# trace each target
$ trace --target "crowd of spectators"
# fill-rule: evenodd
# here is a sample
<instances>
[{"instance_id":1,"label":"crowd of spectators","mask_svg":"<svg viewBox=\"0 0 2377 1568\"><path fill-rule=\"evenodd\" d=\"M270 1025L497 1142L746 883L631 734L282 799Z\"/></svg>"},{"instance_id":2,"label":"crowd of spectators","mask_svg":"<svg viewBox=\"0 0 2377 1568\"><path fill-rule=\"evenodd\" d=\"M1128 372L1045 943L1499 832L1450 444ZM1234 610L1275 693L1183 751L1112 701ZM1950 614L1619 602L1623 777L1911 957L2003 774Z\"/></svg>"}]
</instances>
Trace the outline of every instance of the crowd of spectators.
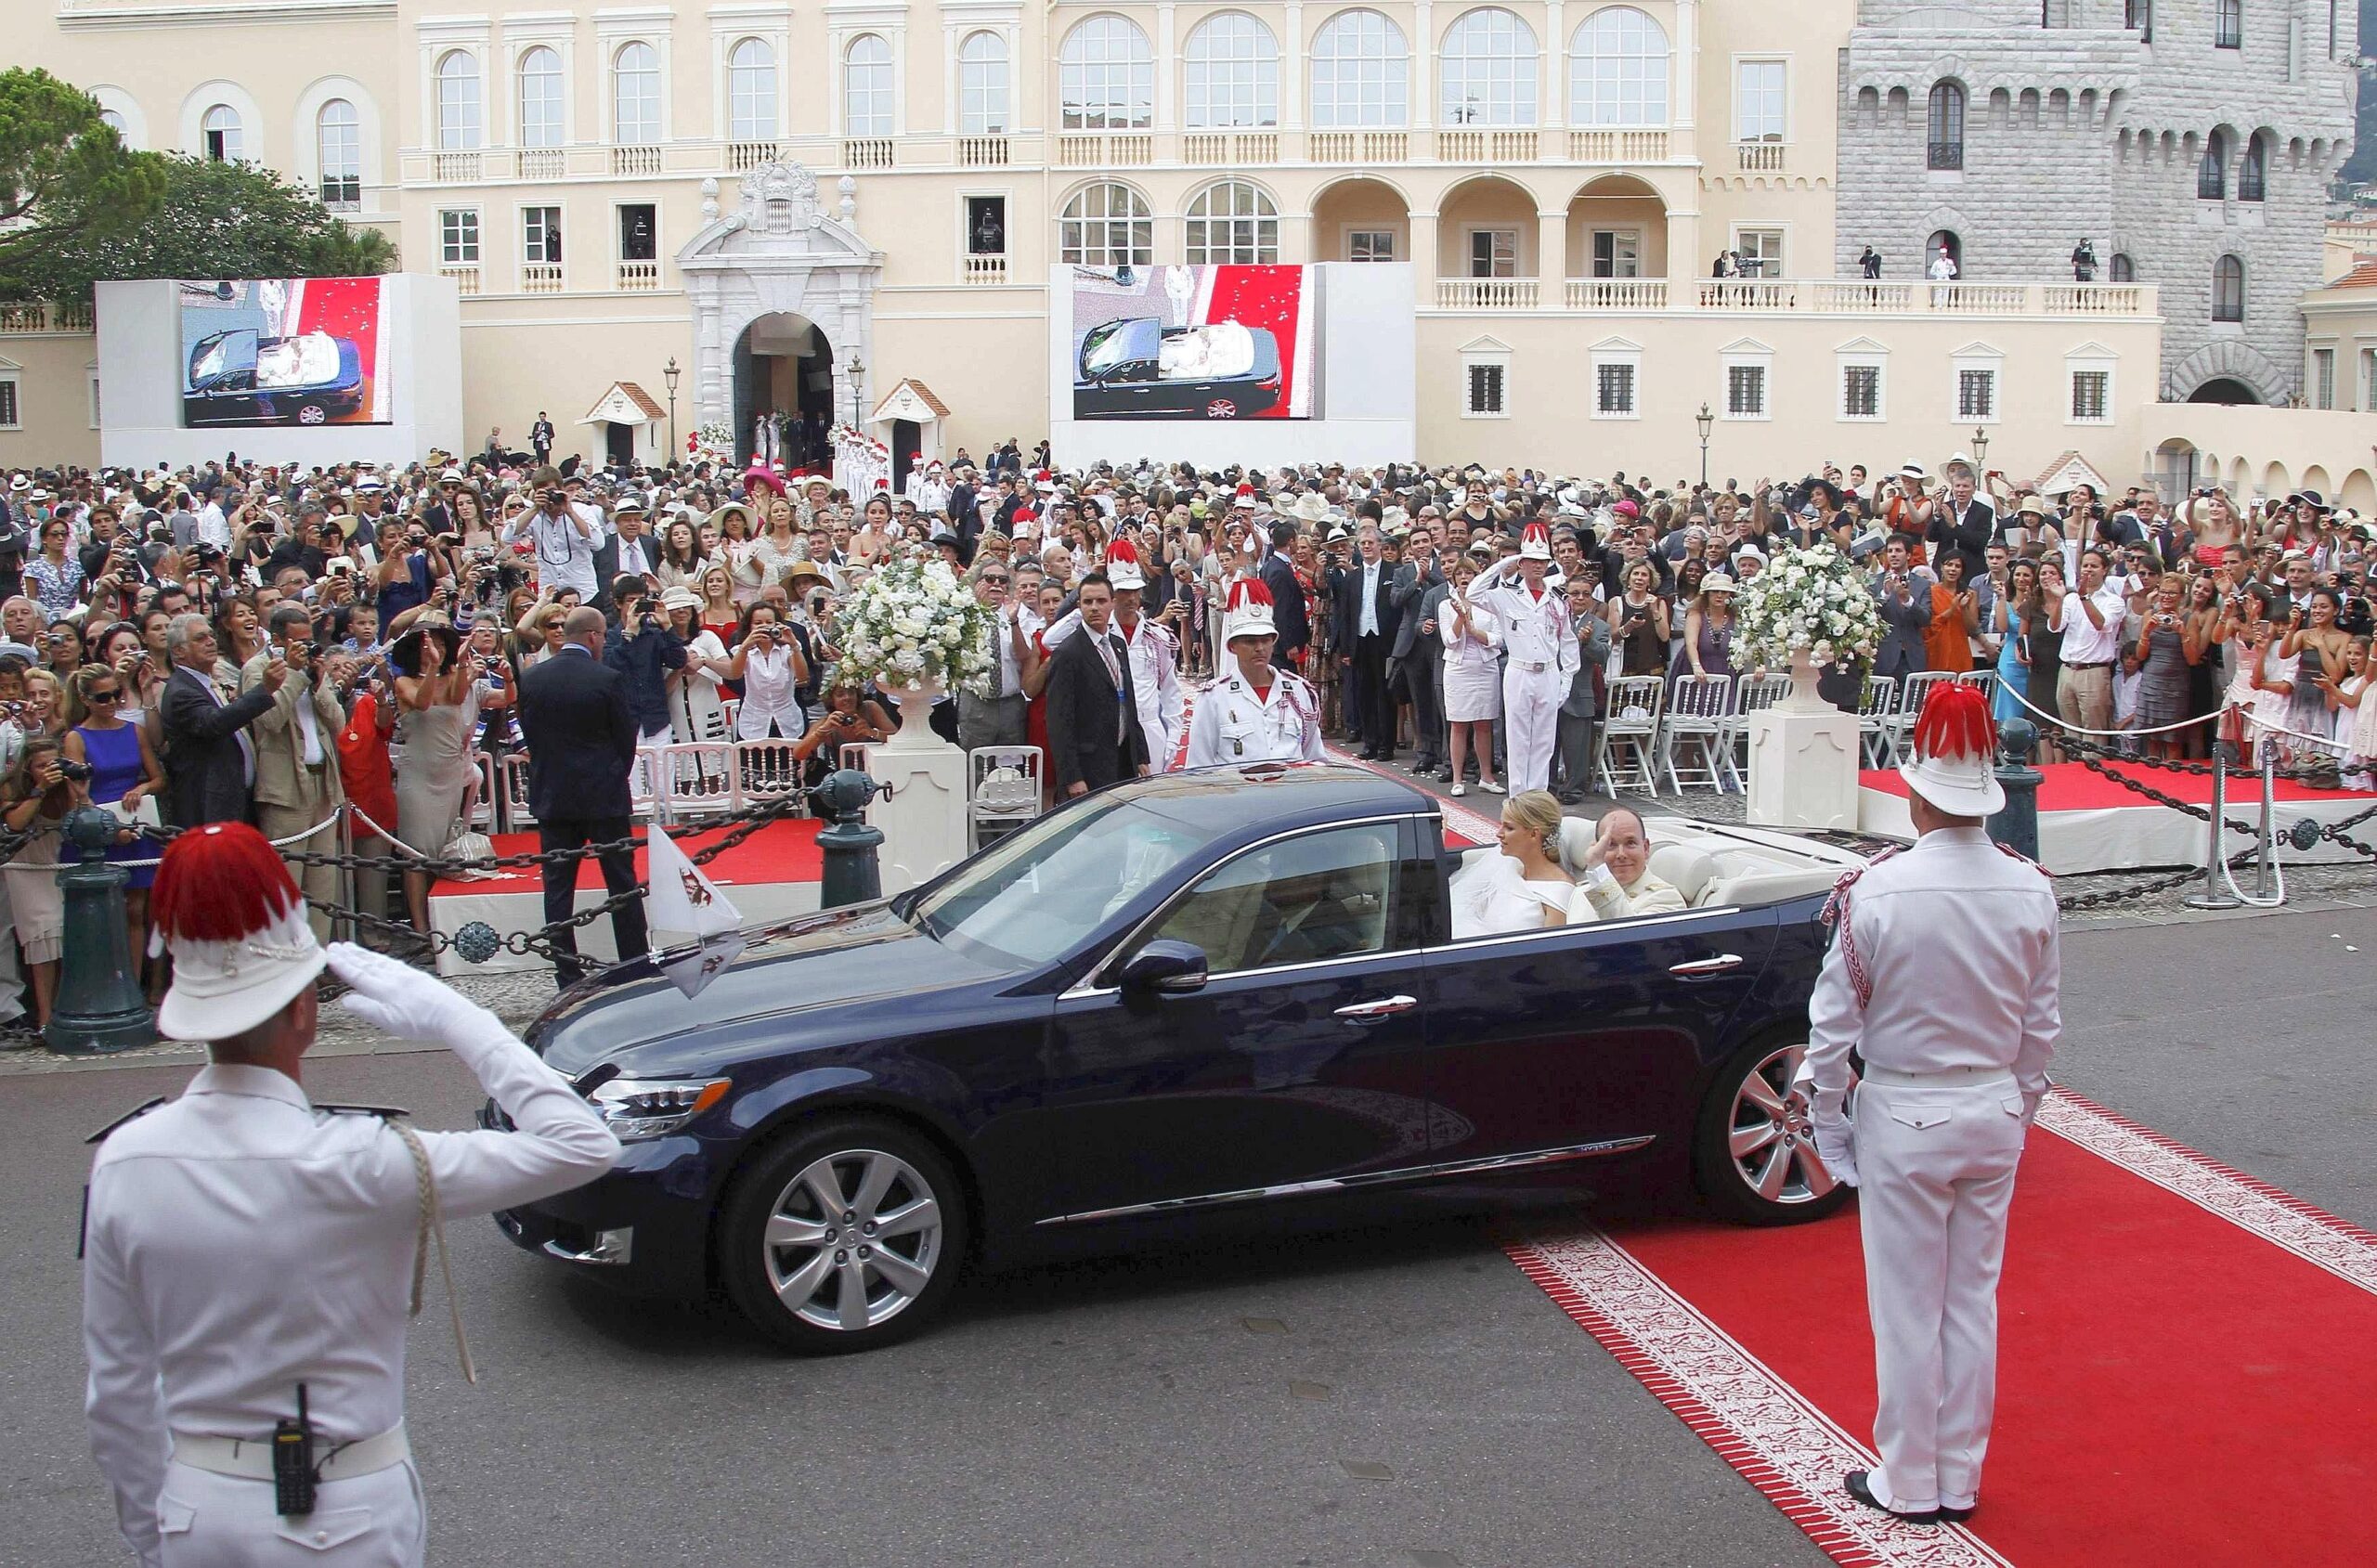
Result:
<instances>
[{"instance_id":1,"label":"crowd of spectators","mask_svg":"<svg viewBox=\"0 0 2377 1568\"><path fill-rule=\"evenodd\" d=\"M1867 566L1890 634L1870 670L1830 677L1835 700L1853 706L1867 675L1994 668L2001 717L2030 709L2085 731L2138 730L2157 756L2199 757L2241 706L2273 727L2291 758L2332 760L2358 782L2376 750L2377 704L2364 704L2377 529L2309 492L2250 502L2207 488L2169 508L2151 489L2039 495L1963 460L1881 473L1827 466L1797 481L1665 486L1643 474L1578 479L1512 469L1318 464L1271 472L1153 465L1059 472L1009 442L977 465L963 451L858 497L821 475L706 463L604 473L490 454L390 468L214 462L185 471L23 471L0 477L0 812L17 832L54 825L85 799L123 819L133 952L145 954L143 891L155 848L136 828L246 818L293 849L335 849L340 806L360 853L447 852L469 820L487 756L522 746L511 705L522 672L556 654L573 608L602 613L604 660L623 672L646 742L781 739L815 770L900 722L891 698L838 679L837 607L888 550L938 551L997 615L994 673L935 708L933 726L965 745L1050 745L1049 678L1088 583L1101 629L1125 648L1148 767L1175 758L1196 682L1223 665L1222 610L1233 579L1260 577L1274 599L1278 661L1313 682L1328 732L1422 775L1498 793L1500 637L1468 583L1544 522L1583 655L1561 712L1553 791L1569 802L1586 792L1593 731L1612 677L1735 673L1732 600L1779 550L1828 540ZM1 877L38 1019L54 991L62 914L52 877ZM357 888L357 908L425 927L426 875ZM36 833L15 849L20 864L54 862L56 836ZM302 866L309 893L331 900L335 872Z\"/></svg>"}]
</instances>

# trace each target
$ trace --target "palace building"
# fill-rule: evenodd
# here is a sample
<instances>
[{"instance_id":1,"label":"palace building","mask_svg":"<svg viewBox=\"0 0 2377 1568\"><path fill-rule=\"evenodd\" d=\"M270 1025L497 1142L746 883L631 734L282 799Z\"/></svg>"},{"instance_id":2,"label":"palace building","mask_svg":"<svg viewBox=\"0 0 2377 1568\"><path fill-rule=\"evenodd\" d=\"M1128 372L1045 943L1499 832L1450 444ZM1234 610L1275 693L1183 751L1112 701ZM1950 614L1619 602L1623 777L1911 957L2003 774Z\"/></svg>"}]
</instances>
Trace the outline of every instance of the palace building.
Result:
<instances>
[{"instance_id":1,"label":"palace building","mask_svg":"<svg viewBox=\"0 0 2377 1568\"><path fill-rule=\"evenodd\" d=\"M10 53L88 88L131 145L271 165L397 241L406 269L447 277L460 292L464 446L499 425L514 447L541 408L571 450L655 457L706 423L747 433L758 408L797 409L946 451L1051 429L1051 296L1064 271L1204 263L1400 263L1409 271L1417 458L1680 475L1796 474L1820 460L1933 462L1981 436L2009 473L2037 473L2072 452L2114 480L2179 468L2153 410L2197 398L2283 405L2306 387L2302 296L2321 283L2323 190L2350 149L2355 17L2333 0L1694 0L1311 3L755 0L465 9L450 0L29 0ZM86 318L29 305L0 313L1 461L91 460L104 406ZM2094 281L2075 282L2069 253L2085 238L2100 261ZM579 424L607 400L645 422ZM2185 471L2227 473L2231 455L2195 450ZM1928 274L1942 244L1959 264L1953 283ZM1720 252L1741 257L1740 276L1711 277Z\"/></svg>"}]
</instances>

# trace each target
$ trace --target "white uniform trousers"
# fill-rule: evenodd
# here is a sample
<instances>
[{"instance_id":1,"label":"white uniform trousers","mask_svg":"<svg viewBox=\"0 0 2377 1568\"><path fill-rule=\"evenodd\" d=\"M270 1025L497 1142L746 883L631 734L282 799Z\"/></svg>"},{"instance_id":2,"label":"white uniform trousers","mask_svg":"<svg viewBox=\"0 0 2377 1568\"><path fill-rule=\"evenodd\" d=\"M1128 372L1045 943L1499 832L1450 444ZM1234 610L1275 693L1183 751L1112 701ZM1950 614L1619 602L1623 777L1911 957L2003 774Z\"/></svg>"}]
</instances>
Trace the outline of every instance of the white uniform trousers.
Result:
<instances>
[{"instance_id":1,"label":"white uniform trousers","mask_svg":"<svg viewBox=\"0 0 2377 1568\"><path fill-rule=\"evenodd\" d=\"M1506 667L1503 677L1503 717L1506 729L1507 781L1512 794L1548 788L1556 740L1558 708L1569 682L1555 665L1530 670L1514 659Z\"/></svg>"},{"instance_id":2,"label":"white uniform trousers","mask_svg":"<svg viewBox=\"0 0 2377 1568\"><path fill-rule=\"evenodd\" d=\"M425 1507L419 1479L411 1459L367 1474L320 1482L312 1514L286 1519L275 1513L276 1489L270 1481L221 1475L177 1462L168 1464L158 1502L160 1568L418 1568L424 1559Z\"/></svg>"},{"instance_id":3,"label":"white uniform trousers","mask_svg":"<svg viewBox=\"0 0 2377 1568\"><path fill-rule=\"evenodd\" d=\"M1996 1294L2016 1170L2025 1136L2021 1095L2012 1076L1965 1078L1948 1075L1919 1087L1866 1081L1857 1090L1854 1121L1861 1226L1880 1396L1874 1438L1882 1464L1870 1480L1877 1499L1900 1512L1974 1505L1994 1409L1997 1326Z\"/></svg>"}]
</instances>

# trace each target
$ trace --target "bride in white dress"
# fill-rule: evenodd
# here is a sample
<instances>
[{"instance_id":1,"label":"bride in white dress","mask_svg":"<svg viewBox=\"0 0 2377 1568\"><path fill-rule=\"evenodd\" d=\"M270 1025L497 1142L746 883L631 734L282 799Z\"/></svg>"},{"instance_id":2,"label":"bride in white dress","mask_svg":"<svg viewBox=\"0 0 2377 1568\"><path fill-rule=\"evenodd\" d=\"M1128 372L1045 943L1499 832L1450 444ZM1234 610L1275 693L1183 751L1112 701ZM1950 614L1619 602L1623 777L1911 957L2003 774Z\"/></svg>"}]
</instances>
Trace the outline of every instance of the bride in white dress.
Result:
<instances>
[{"instance_id":1,"label":"bride in white dress","mask_svg":"<svg viewBox=\"0 0 2377 1568\"><path fill-rule=\"evenodd\" d=\"M1455 939L1566 925L1575 884L1558 862L1557 848L1562 816L1558 801L1546 791L1526 791L1506 800L1498 836L1500 853L1474 856L1456 872L1450 882L1453 932Z\"/></svg>"}]
</instances>

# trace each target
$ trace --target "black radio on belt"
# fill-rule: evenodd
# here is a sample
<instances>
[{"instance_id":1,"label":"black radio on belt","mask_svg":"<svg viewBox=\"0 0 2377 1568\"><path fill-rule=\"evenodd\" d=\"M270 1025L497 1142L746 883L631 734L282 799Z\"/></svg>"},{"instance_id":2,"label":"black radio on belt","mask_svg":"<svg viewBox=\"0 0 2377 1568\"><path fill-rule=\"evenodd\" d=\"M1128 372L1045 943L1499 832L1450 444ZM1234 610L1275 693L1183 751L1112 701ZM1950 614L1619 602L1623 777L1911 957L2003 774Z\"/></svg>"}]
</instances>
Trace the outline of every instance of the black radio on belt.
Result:
<instances>
[{"instance_id":1,"label":"black radio on belt","mask_svg":"<svg viewBox=\"0 0 2377 1568\"><path fill-rule=\"evenodd\" d=\"M276 1424L272 1440L273 1474L276 1490L276 1512L284 1517L303 1517L314 1511L317 1482L313 1455L313 1437L308 1412L306 1384L297 1384L297 1414L293 1419L284 1419Z\"/></svg>"}]
</instances>

